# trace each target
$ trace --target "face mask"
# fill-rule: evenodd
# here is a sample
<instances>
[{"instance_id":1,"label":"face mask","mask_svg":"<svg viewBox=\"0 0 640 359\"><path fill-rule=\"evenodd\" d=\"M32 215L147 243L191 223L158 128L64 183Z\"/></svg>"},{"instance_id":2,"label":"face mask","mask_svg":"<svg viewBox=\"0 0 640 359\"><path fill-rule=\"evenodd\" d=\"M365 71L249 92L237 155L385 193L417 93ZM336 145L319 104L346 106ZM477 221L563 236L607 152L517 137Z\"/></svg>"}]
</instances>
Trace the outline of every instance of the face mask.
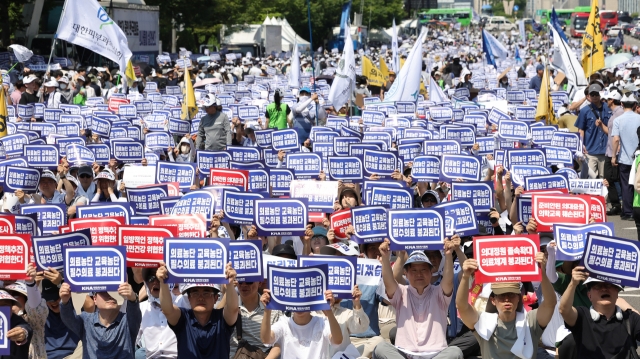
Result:
<instances>
[{"instance_id":1,"label":"face mask","mask_svg":"<svg viewBox=\"0 0 640 359\"><path fill-rule=\"evenodd\" d=\"M190 146L186 145L182 145L180 148L182 154L188 154L190 151Z\"/></svg>"},{"instance_id":2,"label":"face mask","mask_svg":"<svg viewBox=\"0 0 640 359\"><path fill-rule=\"evenodd\" d=\"M65 88L66 90L67 86L66 84L60 84L59 87L60 85L60 89L64 90Z\"/></svg>"}]
</instances>

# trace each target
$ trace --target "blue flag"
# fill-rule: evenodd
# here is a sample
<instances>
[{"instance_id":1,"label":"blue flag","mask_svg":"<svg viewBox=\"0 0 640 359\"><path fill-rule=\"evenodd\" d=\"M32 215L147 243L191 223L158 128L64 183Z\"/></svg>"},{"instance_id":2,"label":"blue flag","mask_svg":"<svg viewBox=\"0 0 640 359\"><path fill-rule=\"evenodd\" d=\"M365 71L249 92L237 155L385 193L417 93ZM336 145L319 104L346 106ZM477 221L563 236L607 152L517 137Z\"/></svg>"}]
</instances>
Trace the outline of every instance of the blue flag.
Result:
<instances>
[{"instance_id":1,"label":"blue flag","mask_svg":"<svg viewBox=\"0 0 640 359\"><path fill-rule=\"evenodd\" d=\"M345 34L345 26L349 21L350 17L350 13L352 1L350 0L348 2L343 4L340 25L340 29L339 38L343 38Z\"/></svg>"},{"instance_id":2,"label":"blue flag","mask_svg":"<svg viewBox=\"0 0 640 359\"><path fill-rule=\"evenodd\" d=\"M486 30L482 29L482 36L483 52L486 54L487 64L496 67L496 64L492 49L488 41L487 36Z\"/></svg>"},{"instance_id":3,"label":"blue flag","mask_svg":"<svg viewBox=\"0 0 640 359\"><path fill-rule=\"evenodd\" d=\"M537 23L535 20L532 20L532 29L534 33L538 33L542 31L543 29L542 25Z\"/></svg>"},{"instance_id":4,"label":"blue flag","mask_svg":"<svg viewBox=\"0 0 640 359\"><path fill-rule=\"evenodd\" d=\"M563 40L568 43L569 42L563 30L562 31L562 26L560 22L556 12L555 11L555 7L552 7L551 18L550 24L553 26Z\"/></svg>"},{"instance_id":5,"label":"blue flag","mask_svg":"<svg viewBox=\"0 0 640 359\"><path fill-rule=\"evenodd\" d=\"M519 53L519 49L516 45L515 54L515 58L517 63L522 63L522 60Z\"/></svg>"}]
</instances>

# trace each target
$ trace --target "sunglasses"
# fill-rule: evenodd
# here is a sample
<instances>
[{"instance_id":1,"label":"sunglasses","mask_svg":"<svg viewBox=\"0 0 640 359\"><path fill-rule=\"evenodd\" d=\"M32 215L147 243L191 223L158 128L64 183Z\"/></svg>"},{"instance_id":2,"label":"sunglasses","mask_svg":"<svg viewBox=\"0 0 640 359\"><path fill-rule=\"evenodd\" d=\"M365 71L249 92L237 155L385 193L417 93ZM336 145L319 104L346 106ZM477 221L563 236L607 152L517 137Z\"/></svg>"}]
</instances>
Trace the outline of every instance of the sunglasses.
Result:
<instances>
[{"instance_id":1,"label":"sunglasses","mask_svg":"<svg viewBox=\"0 0 640 359\"><path fill-rule=\"evenodd\" d=\"M240 282L237 284L241 285L243 284L247 285L251 285L255 282L251 282L245 281L244 282Z\"/></svg>"},{"instance_id":2,"label":"sunglasses","mask_svg":"<svg viewBox=\"0 0 640 359\"><path fill-rule=\"evenodd\" d=\"M435 198L431 197L428 197L424 199L423 198L422 202L429 203L437 203L437 200Z\"/></svg>"},{"instance_id":3,"label":"sunglasses","mask_svg":"<svg viewBox=\"0 0 640 359\"><path fill-rule=\"evenodd\" d=\"M89 178L93 177L91 175L83 174L78 177L80 178Z\"/></svg>"}]
</instances>

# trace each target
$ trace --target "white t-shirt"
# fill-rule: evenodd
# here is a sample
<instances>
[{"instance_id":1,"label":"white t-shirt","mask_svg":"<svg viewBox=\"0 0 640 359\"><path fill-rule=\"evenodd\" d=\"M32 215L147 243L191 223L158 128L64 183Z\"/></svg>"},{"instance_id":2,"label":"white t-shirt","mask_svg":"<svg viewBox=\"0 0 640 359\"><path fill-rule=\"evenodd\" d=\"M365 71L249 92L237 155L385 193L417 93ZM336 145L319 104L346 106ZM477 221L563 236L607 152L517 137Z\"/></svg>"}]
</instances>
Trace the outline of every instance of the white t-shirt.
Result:
<instances>
[{"instance_id":1,"label":"white t-shirt","mask_svg":"<svg viewBox=\"0 0 640 359\"><path fill-rule=\"evenodd\" d=\"M275 343L279 343L282 351L281 357L291 359L323 359L329 357L330 341L330 328L327 318L314 316L308 324L303 326L297 325L292 318L284 318L274 324L272 328L275 338Z\"/></svg>"}]
</instances>

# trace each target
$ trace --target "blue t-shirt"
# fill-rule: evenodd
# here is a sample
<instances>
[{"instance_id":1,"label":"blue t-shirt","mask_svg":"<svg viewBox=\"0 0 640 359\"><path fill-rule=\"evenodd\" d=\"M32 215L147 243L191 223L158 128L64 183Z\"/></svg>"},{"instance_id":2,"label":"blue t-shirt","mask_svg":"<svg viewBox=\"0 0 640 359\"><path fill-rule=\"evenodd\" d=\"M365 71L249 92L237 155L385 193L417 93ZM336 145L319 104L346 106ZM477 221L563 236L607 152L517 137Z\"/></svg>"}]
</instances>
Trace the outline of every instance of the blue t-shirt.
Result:
<instances>
[{"instance_id":1,"label":"blue t-shirt","mask_svg":"<svg viewBox=\"0 0 640 359\"><path fill-rule=\"evenodd\" d=\"M45 339L45 343L47 358L52 359L62 359L74 353L80 339L76 334L67 328L61 318L60 314L50 310L44 327Z\"/></svg>"},{"instance_id":2,"label":"blue t-shirt","mask_svg":"<svg viewBox=\"0 0 640 359\"><path fill-rule=\"evenodd\" d=\"M181 314L179 321L175 326L170 325L170 327L176 335L178 356L180 358L200 359L219 358L228 358L230 353L230 341L234 326L229 326L226 322L223 316L223 309L213 309L209 321L205 326L201 326L196 318L192 309L188 309L180 308Z\"/></svg>"},{"instance_id":3,"label":"blue t-shirt","mask_svg":"<svg viewBox=\"0 0 640 359\"><path fill-rule=\"evenodd\" d=\"M530 81L529 85L529 89L532 89L536 91L536 93L540 93L542 78L536 75Z\"/></svg>"},{"instance_id":4,"label":"blue t-shirt","mask_svg":"<svg viewBox=\"0 0 640 359\"><path fill-rule=\"evenodd\" d=\"M626 111L616 119L612 132L612 136L620 136L620 145L619 163L631 166L634 160L634 153L638 147L638 141L637 130L640 125L640 116L633 111Z\"/></svg>"},{"instance_id":5,"label":"blue t-shirt","mask_svg":"<svg viewBox=\"0 0 640 359\"><path fill-rule=\"evenodd\" d=\"M582 108L574 125L579 129L584 131L584 135L583 142L589 155L604 155L606 151L608 136L602 129L596 127L595 122L598 116L604 124L608 126L608 121L612 114L612 113L606 103L602 103L602 106L599 110L595 105L590 104Z\"/></svg>"}]
</instances>

